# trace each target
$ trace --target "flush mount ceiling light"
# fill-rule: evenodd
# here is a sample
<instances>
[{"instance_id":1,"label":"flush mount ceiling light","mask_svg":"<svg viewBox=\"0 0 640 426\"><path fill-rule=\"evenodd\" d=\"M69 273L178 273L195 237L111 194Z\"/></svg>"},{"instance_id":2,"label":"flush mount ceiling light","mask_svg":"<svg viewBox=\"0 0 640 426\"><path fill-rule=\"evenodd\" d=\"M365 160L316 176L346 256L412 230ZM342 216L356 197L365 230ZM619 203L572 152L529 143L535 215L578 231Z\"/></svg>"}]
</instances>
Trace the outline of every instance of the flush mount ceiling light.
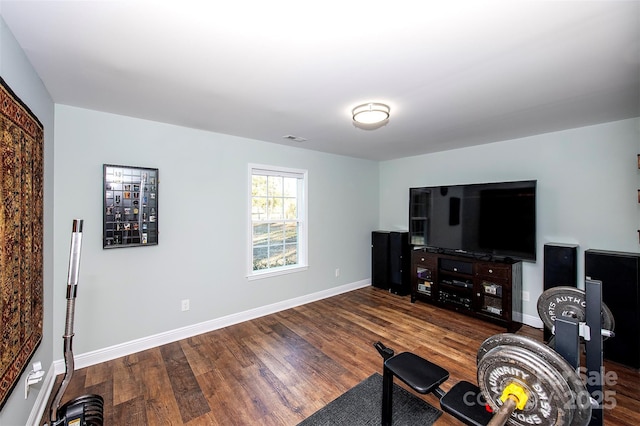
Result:
<instances>
[{"instance_id":1,"label":"flush mount ceiling light","mask_svg":"<svg viewBox=\"0 0 640 426\"><path fill-rule=\"evenodd\" d=\"M352 111L352 117L354 122L360 124L369 125L381 123L387 121L389 118L390 112L390 108L388 105L380 103L367 103L355 107Z\"/></svg>"}]
</instances>

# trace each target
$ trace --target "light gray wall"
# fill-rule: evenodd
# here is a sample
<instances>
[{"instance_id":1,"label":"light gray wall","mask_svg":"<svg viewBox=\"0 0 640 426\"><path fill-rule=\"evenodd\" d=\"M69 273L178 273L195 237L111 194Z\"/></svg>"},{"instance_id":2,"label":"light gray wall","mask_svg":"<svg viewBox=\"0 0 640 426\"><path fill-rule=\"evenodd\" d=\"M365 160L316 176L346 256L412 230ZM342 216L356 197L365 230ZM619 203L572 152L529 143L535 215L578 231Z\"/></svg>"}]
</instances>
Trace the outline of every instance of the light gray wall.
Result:
<instances>
[{"instance_id":1,"label":"light gray wall","mask_svg":"<svg viewBox=\"0 0 640 426\"><path fill-rule=\"evenodd\" d=\"M53 285L52 276L52 251L54 234L53 225L53 165L54 105L46 89L37 75L0 15L0 75L15 93L31 110L44 126L44 228L44 316L43 321L44 335L42 341L30 363L40 360L45 369L49 368L53 363L52 304ZM34 386L27 399L24 398L24 383L29 367L23 375L0 413L0 425L7 426L24 425L34 404L41 385Z\"/></svg>"},{"instance_id":2,"label":"light gray wall","mask_svg":"<svg viewBox=\"0 0 640 426\"><path fill-rule=\"evenodd\" d=\"M61 335L64 328L66 280L72 218L85 219L79 292L77 301L74 352L83 353L173 329L368 278L370 274L370 231L374 229L407 229L408 188L414 186L525 179L538 179L538 262L525 264L524 286L533 299L524 312L535 317L535 301L542 288L542 245L547 241L580 243L580 272L584 248L638 251L639 209L636 196L639 181L635 155L640 151L640 120L633 119L465 149L378 163L314 152L65 106L55 105L55 156L54 151L54 106L49 95L0 16L0 74L45 125L45 288L44 339L34 358L47 367L61 356ZM309 266L307 272L250 282L246 281L246 183L248 162L309 169ZM160 168L160 246L107 250L101 248L102 205L101 188L103 162ZM34 404L38 386L25 401L20 383L0 413L0 425L23 425ZM191 311L180 312L180 299L191 298ZM333 274L338 266L342 273L338 279Z\"/></svg>"},{"instance_id":3,"label":"light gray wall","mask_svg":"<svg viewBox=\"0 0 640 426\"><path fill-rule=\"evenodd\" d=\"M640 151L640 119L625 120L474 147L389 161L380 163L380 227L392 230L406 230L408 226L408 187L518 180L537 179L537 263L525 262L523 270L523 288L530 293L530 302L524 305L524 313L537 318L536 301L542 291L543 263L543 244L550 242L579 244L578 278L581 286L584 278L583 253L585 249L600 249L636 252L640 249L637 231L640 227L640 210L637 193L640 183L637 156Z\"/></svg>"},{"instance_id":4,"label":"light gray wall","mask_svg":"<svg viewBox=\"0 0 640 426\"><path fill-rule=\"evenodd\" d=\"M71 222L73 218L85 219L75 324L74 350L78 354L96 350L343 285L368 279L370 275L370 233L378 225L378 163L273 144L56 104L55 201L55 229L60 230L55 239L55 281L62 283L66 280ZM248 163L267 164L308 170L309 267L307 271L252 281L246 279L248 256ZM158 198L159 246L102 249L102 167L104 163L158 168L160 180ZM54 328L64 330L64 303L55 303ZM56 286L55 301L64 301L65 288ZM190 299L190 311L181 312L181 299ZM340 276L335 278L335 268L340 268Z\"/></svg>"}]
</instances>

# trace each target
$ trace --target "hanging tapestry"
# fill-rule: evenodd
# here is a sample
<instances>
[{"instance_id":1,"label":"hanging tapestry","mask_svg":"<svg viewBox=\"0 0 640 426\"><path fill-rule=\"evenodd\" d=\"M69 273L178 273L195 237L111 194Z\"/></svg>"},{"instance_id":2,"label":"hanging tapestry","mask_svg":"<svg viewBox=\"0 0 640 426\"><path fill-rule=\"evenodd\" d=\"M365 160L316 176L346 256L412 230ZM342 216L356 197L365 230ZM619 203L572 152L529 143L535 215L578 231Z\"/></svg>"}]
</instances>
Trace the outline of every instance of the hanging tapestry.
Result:
<instances>
[{"instance_id":1,"label":"hanging tapestry","mask_svg":"<svg viewBox=\"0 0 640 426\"><path fill-rule=\"evenodd\" d=\"M42 338L43 322L43 125L0 78L0 309L2 338L0 344L0 410L19 380Z\"/></svg>"}]
</instances>

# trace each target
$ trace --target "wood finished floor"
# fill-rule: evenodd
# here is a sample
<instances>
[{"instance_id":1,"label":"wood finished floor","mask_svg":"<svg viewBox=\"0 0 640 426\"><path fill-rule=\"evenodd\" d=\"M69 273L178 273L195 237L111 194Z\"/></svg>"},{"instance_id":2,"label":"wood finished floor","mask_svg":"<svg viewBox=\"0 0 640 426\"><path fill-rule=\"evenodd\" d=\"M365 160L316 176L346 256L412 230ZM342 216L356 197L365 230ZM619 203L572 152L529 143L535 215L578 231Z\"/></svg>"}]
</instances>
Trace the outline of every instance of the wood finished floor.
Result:
<instances>
[{"instance_id":1,"label":"wood finished floor","mask_svg":"<svg viewBox=\"0 0 640 426\"><path fill-rule=\"evenodd\" d=\"M475 359L477 349L484 339L494 334L504 332L503 328L419 302L411 304L408 296L401 297L373 287L368 287L113 360L76 371L62 401L84 394L100 394L105 400L105 425L295 425L373 373L382 371L382 360L371 344L379 340L398 351L412 351L450 371L450 379L441 387L446 391L459 380L475 381ZM605 425L640 425L640 372L606 361L605 370L617 372L617 384L606 388L613 394L616 407L605 411ZM541 331L525 326L518 332L541 340ZM447 414L443 414L435 425L460 424ZM423 398L439 409L438 400L431 394ZM61 375L53 388L52 398L60 385ZM41 424L45 424L50 416L47 408Z\"/></svg>"}]
</instances>

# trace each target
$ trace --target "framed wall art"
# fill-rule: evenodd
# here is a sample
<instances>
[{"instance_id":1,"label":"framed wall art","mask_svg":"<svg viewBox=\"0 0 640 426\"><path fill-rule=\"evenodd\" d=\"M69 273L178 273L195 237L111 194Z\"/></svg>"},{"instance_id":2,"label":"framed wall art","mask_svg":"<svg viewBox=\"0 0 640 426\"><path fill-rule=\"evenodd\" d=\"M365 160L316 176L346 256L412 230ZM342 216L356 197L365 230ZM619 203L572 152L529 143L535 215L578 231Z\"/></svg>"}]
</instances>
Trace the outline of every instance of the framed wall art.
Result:
<instances>
[{"instance_id":1,"label":"framed wall art","mask_svg":"<svg viewBox=\"0 0 640 426\"><path fill-rule=\"evenodd\" d=\"M158 169L149 168L103 164L103 248L117 248L158 244L158 196L159 174Z\"/></svg>"}]
</instances>

